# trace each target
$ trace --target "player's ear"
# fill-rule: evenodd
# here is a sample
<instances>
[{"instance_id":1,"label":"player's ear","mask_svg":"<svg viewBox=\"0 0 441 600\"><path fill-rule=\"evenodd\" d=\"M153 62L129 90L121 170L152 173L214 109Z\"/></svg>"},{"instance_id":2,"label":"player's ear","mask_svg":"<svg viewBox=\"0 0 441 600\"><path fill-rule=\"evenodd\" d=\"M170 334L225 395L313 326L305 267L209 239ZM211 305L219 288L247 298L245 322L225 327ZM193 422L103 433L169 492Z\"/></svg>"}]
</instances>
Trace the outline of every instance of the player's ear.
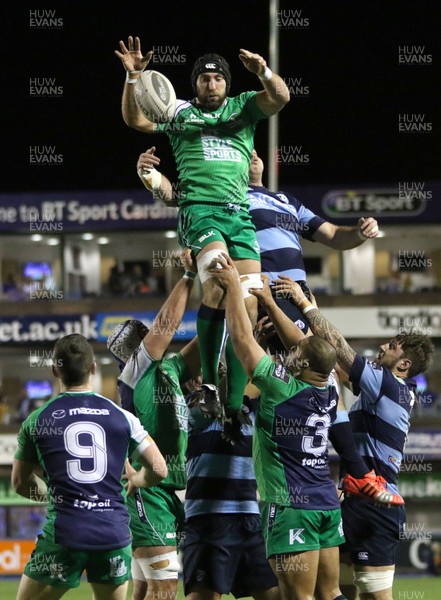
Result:
<instances>
[{"instance_id":1,"label":"player's ear","mask_svg":"<svg viewBox=\"0 0 441 600\"><path fill-rule=\"evenodd\" d=\"M54 365L51 366L52 374L53 374L55 378L61 378L58 368Z\"/></svg>"},{"instance_id":2,"label":"player's ear","mask_svg":"<svg viewBox=\"0 0 441 600\"><path fill-rule=\"evenodd\" d=\"M90 371L91 375L95 375L97 367L97 365L96 361L94 361L91 366L91 367Z\"/></svg>"},{"instance_id":3,"label":"player's ear","mask_svg":"<svg viewBox=\"0 0 441 600\"><path fill-rule=\"evenodd\" d=\"M408 358L404 357L398 361L397 365L397 369L403 373L409 371L412 365L412 361Z\"/></svg>"}]
</instances>

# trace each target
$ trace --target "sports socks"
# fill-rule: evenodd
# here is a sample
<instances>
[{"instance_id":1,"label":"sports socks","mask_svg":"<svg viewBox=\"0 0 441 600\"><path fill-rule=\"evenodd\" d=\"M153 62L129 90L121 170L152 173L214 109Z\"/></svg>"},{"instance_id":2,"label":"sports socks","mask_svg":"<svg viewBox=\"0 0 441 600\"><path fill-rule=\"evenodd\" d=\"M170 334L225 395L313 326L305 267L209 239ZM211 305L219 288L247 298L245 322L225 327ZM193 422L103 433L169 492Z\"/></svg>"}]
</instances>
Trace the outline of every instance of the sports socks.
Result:
<instances>
[{"instance_id":1,"label":"sports socks","mask_svg":"<svg viewBox=\"0 0 441 600\"><path fill-rule=\"evenodd\" d=\"M225 336L225 310L214 308L201 304L198 311L196 327L199 340L203 383L209 383L219 386L218 368L220 357L224 342Z\"/></svg>"},{"instance_id":2,"label":"sports socks","mask_svg":"<svg viewBox=\"0 0 441 600\"><path fill-rule=\"evenodd\" d=\"M247 383L248 377L235 353L230 337L228 336L225 348L225 358L227 369L227 394L225 404L226 411L236 412L241 409L243 403L244 391Z\"/></svg>"},{"instance_id":3,"label":"sports socks","mask_svg":"<svg viewBox=\"0 0 441 600\"><path fill-rule=\"evenodd\" d=\"M338 410L336 419L329 431L329 438L334 448L339 455L346 471L355 478L360 479L370 471L364 460L361 456L355 443L354 436L347 412L346 410Z\"/></svg>"}]
</instances>

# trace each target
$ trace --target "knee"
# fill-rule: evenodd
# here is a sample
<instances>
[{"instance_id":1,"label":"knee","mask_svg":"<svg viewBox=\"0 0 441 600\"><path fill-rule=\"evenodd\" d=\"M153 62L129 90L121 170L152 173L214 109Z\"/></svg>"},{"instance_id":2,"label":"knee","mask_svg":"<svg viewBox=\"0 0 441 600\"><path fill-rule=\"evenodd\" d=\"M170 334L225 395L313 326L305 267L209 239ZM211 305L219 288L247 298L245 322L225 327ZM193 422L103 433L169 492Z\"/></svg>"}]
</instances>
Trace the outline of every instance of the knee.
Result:
<instances>
[{"instance_id":1,"label":"knee","mask_svg":"<svg viewBox=\"0 0 441 600\"><path fill-rule=\"evenodd\" d=\"M164 583L162 582L173 580L169 583L171 588L176 587L180 566L178 560L176 550L151 557L138 558L138 563L142 570L144 576L147 581ZM162 584L158 587L164 587Z\"/></svg>"},{"instance_id":2,"label":"knee","mask_svg":"<svg viewBox=\"0 0 441 600\"><path fill-rule=\"evenodd\" d=\"M206 280L203 284L203 290L202 303L212 308L220 308L223 303L225 293L214 278L211 278Z\"/></svg>"}]
</instances>

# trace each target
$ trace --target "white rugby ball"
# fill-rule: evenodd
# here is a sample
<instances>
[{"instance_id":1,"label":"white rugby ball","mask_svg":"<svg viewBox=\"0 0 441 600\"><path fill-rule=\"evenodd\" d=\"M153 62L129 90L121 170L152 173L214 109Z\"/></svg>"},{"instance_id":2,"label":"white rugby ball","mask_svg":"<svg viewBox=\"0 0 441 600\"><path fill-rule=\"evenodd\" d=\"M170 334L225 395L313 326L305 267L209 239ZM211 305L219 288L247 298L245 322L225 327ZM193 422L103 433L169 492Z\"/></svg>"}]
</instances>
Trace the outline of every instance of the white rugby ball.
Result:
<instances>
[{"instance_id":1,"label":"white rugby ball","mask_svg":"<svg viewBox=\"0 0 441 600\"><path fill-rule=\"evenodd\" d=\"M157 123L167 122L171 120L175 112L176 106L176 96L174 88L169 79L159 72L152 70L147 70L142 73L135 85L135 99L138 106L148 120Z\"/></svg>"}]
</instances>

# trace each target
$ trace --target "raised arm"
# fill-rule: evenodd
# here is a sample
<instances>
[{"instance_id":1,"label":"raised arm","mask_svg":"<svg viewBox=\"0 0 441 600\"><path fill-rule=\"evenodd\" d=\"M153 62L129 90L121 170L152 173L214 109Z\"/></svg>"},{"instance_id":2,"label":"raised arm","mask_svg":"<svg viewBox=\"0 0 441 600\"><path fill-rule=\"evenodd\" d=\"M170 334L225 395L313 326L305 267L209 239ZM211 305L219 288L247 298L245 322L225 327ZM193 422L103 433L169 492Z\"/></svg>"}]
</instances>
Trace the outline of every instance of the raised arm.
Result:
<instances>
[{"instance_id":1,"label":"raised arm","mask_svg":"<svg viewBox=\"0 0 441 600\"><path fill-rule=\"evenodd\" d=\"M154 52L150 51L144 56L142 55L140 38L128 36L128 48L122 40L119 43L121 51L115 50L115 53L121 61L126 72L126 80L124 86L122 98L122 113L125 123L130 127L146 133L155 133L158 124L152 122L147 119L137 105L135 99L134 87L143 70L147 67Z\"/></svg>"},{"instance_id":2,"label":"raised arm","mask_svg":"<svg viewBox=\"0 0 441 600\"><path fill-rule=\"evenodd\" d=\"M156 148L153 146L139 156L137 164L137 173L146 188L151 191L155 199L160 201L169 206L177 206L177 200L174 196L172 185L168 178L158 171L155 167L159 166L160 162L160 158L155 155Z\"/></svg>"},{"instance_id":3,"label":"raised arm","mask_svg":"<svg viewBox=\"0 0 441 600\"><path fill-rule=\"evenodd\" d=\"M156 360L160 360L171 342L182 321L192 289L197 270L194 259L191 255L191 251L188 249L182 252L181 257L185 270L184 276L178 282L161 308L154 321L152 326L144 338L143 343L150 357Z\"/></svg>"},{"instance_id":4,"label":"raised arm","mask_svg":"<svg viewBox=\"0 0 441 600\"><path fill-rule=\"evenodd\" d=\"M265 60L259 55L240 48L239 58L247 69L258 76L264 88L265 89L257 93L256 98L257 107L267 116L271 116L277 113L289 102L290 96L288 88L282 78L268 68Z\"/></svg>"},{"instance_id":5,"label":"raised arm","mask_svg":"<svg viewBox=\"0 0 441 600\"><path fill-rule=\"evenodd\" d=\"M213 265L209 270L210 274L218 280L221 286L226 289L226 314L227 328L235 353L242 365L249 378L251 378L259 362L266 354L256 341L253 335L252 325L246 310L242 289L240 285L238 272L233 262L229 256L222 253L223 258L216 258L214 262L220 264L221 268L217 268Z\"/></svg>"},{"instance_id":6,"label":"raised arm","mask_svg":"<svg viewBox=\"0 0 441 600\"><path fill-rule=\"evenodd\" d=\"M349 374L357 353L350 347L350 346L339 331L324 317L316 306L315 306L306 298L302 289L296 282L292 282L291 287L292 298L295 303L303 312L307 317L313 331L315 335L322 337L335 347L337 355L337 359L340 366L345 372Z\"/></svg>"},{"instance_id":7,"label":"raised arm","mask_svg":"<svg viewBox=\"0 0 441 600\"><path fill-rule=\"evenodd\" d=\"M276 303L271 292L269 285L269 278L263 274L262 278L264 287L260 290L251 288L250 293L257 297L260 304L265 308L269 318L274 326L279 337L287 350L297 345L299 341L305 337L302 331L297 326L280 308Z\"/></svg>"},{"instance_id":8,"label":"raised arm","mask_svg":"<svg viewBox=\"0 0 441 600\"><path fill-rule=\"evenodd\" d=\"M374 218L360 218L356 227L345 226L338 226L328 222L323 223L312 236L314 240L334 249L341 250L348 250L359 246L369 239L373 239L377 237L379 232L378 223Z\"/></svg>"}]
</instances>

